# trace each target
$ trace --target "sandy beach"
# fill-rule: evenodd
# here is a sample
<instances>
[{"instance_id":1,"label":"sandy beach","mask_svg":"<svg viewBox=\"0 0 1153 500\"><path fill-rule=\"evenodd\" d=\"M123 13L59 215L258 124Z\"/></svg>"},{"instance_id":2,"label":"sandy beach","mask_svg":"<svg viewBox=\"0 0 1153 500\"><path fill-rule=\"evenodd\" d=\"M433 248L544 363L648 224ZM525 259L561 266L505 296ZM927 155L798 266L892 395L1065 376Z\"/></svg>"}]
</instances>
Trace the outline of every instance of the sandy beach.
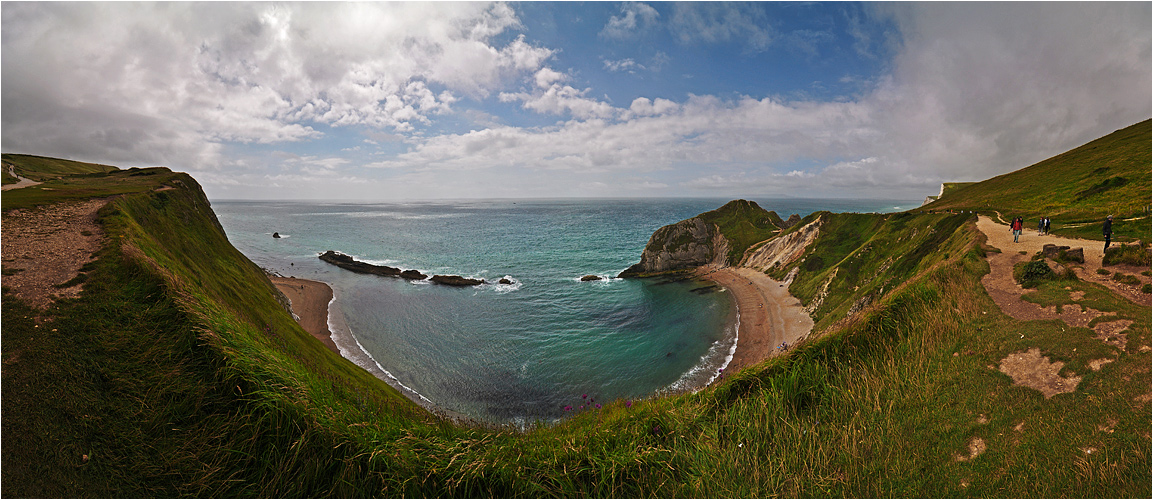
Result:
<instances>
[{"instance_id":1,"label":"sandy beach","mask_svg":"<svg viewBox=\"0 0 1153 500\"><path fill-rule=\"evenodd\" d=\"M339 349L333 341L328 325L328 306L333 297L333 291L328 285L322 282L303 279L274 276L270 276L270 280L290 301L292 310L298 317L298 321L303 328L323 343L331 350L339 354Z\"/></svg>"},{"instance_id":2,"label":"sandy beach","mask_svg":"<svg viewBox=\"0 0 1153 500\"><path fill-rule=\"evenodd\" d=\"M781 353L777 348L783 341L791 346L809 334L813 326L813 321L804 311L800 300L790 295L786 285L754 269L706 266L698 269L697 275L701 278L716 282L732 293L740 314L740 323L737 346L733 359L725 371L733 373Z\"/></svg>"}]
</instances>

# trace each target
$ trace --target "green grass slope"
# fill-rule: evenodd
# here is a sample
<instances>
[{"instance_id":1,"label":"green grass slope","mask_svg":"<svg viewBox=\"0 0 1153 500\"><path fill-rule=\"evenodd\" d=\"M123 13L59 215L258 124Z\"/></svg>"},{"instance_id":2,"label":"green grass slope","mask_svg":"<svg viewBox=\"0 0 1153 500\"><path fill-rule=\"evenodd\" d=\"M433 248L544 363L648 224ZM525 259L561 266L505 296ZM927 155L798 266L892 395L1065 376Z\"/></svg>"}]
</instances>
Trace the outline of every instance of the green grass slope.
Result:
<instances>
[{"instance_id":1,"label":"green grass slope","mask_svg":"<svg viewBox=\"0 0 1153 500\"><path fill-rule=\"evenodd\" d=\"M1026 227L1036 227L1037 218L1049 216L1053 222L1052 232L1063 235L1101 240L1101 224L1107 215L1114 215L1114 239L1148 241L1151 231L1150 208L1153 203L1153 178L1151 154L1153 147L1153 121L1146 120L1025 168L947 192L940 200L925 206L919 210L973 210L992 215L994 210L999 211L1007 221L1013 216L1023 216L1027 222Z\"/></svg>"},{"instance_id":2,"label":"green grass slope","mask_svg":"<svg viewBox=\"0 0 1153 500\"><path fill-rule=\"evenodd\" d=\"M730 247L727 261L731 264L738 263L748 248L775 235L783 221L779 215L772 211L767 211L754 202L745 200L733 200L715 210L703 213L698 216L705 221L717 225L722 235L728 240Z\"/></svg>"},{"instance_id":3,"label":"green grass slope","mask_svg":"<svg viewBox=\"0 0 1153 500\"><path fill-rule=\"evenodd\" d=\"M1150 497L1150 309L1117 298L1090 283L1043 284L1036 299L1071 307L1083 305L1132 321L1121 349L1103 344L1087 328L1067 329L1056 322L1018 322L1004 315L982 290L979 278L989 271L972 215L918 214L866 215L823 213L822 235L808 249L790 290L815 308L820 332L785 356L722 378L714 387L692 394L614 402L526 432L457 426L436 420L363 371L330 353L292 322L259 269L228 245L199 187L185 174L156 175L153 187L120 196L100 213L109 242L87 272L83 296L37 313L6 292L3 302L3 496L704 497ZM991 365L1039 341L1083 381L1075 392L1046 399L1037 391L1018 386ZM1104 356L1115 360L1096 372L1088 365ZM111 175L87 180L98 185L119 182ZM979 440L984 452L970 455Z\"/></svg>"},{"instance_id":4,"label":"green grass slope","mask_svg":"<svg viewBox=\"0 0 1153 500\"><path fill-rule=\"evenodd\" d=\"M20 176L37 181L43 181L69 175L99 173L106 173L117 169L117 167L106 165L29 155L4 153L1 157L3 164L3 185L17 182L16 178L9 175L9 165Z\"/></svg>"},{"instance_id":5,"label":"green grass slope","mask_svg":"<svg viewBox=\"0 0 1153 500\"><path fill-rule=\"evenodd\" d=\"M398 437L400 427L418 428L432 421L429 415L382 382L323 347L296 324L277 299L276 292L262 271L229 244L200 188L190 176L152 168L136 178L128 171L63 179L54 191L38 193L25 189L4 193L5 206L35 198L36 203L122 193L98 213L108 240L97 261L87 266L85 291L79 299L61 302L41 314L5 292L3 303L3 496L77 497L82 496L317 496L333 487L333 480L360 448L347 443Z\"/></svg>"}]
</instances>

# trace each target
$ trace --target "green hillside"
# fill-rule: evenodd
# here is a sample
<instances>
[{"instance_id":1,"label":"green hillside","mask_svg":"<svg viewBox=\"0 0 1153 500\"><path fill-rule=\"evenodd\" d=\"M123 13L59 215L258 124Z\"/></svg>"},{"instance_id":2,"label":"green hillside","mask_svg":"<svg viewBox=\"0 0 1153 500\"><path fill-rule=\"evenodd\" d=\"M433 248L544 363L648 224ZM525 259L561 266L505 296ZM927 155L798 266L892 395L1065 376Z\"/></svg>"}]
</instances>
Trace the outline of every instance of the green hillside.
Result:
<instances>
[{"instance_id":1,"label":"green hillside","mask_svg":"<svg viewBox=\"0 0 1153 500\"><path fill-rule=\"evenodd\" d=\"M1093 141L1075 149L1013 172L948 191L940 200L924 206L920 210L975 210L995 216L994 211L999 211L1006 221L1015 216L1023 216L1028 223L1025 227L1035 227L1037 218L1049 216L1053 223L1052 232L1062 235L1101 240L1100 225L1107 215L1115 215L1115 240L1148 240L1151 232L1150 208L1153 203L1153 175L1151 153L1153 149L1153 121L1146 120Z\"/></svg>"},{"instance_id":2,"label":"green hillside","mask_svg":"<svg viewBox=\"0 0 1153 500\"><path fill-rule=\"evenodd\" d=\"M973 214L813 214L784 234L822 217L822 230L799 262L770 272L782 276L798 265L790 291L815 310L815 335L783 356L731 375L702 392L612 403L557 424L523 431L452 424L424 411L372 376L326 349L294 322L261 270L229 245L196 180L163 168L74 176L3 194L4 211L119 193L98 215L107 238L97 260L84 268L84 293L40 312L4 290L2 306L3 496L306 497L1150 497L1150 307L1133 304L1086 282L1070 282L1042 290L1057 307L1088 307L1132 322L1121 349L1104 345L1086 327L1067 330L1054 321L1017 321L1001 313L979 282L989 269ZM1000 360L1041 340L1054 347L1049 354L1083 379L1076 392L1048 398L1018 385L994 368ZM769 226L735 220L735 231L753 235ZM1098 372L1088 366L1104 356L1114 360Z\"/></svg>"},{"instance_id":3,"label":"green hillside","mask_svg":"<svg viewBox=\"0 0 1153 500\"><path fill-rule=\"evenodd\" d=\"M765 240L776 234L783 222L780 216L774 212L765 210L753 201L741 200L733 200L715 210L703 213L698 216L707 222L717 225L721 233L729 243L730 247L727 261L732 264L738 263L746 250L754 244Z\"/></svg>"},{"instance_id":4,"label":"green hillside","mask_svg":"<svg viewBox=\"0 0 1153 500\"><path fill-rule=\"evenodd\" d=\"M17 183L17 179L9 175L10 166L19 176L38 181L43 181L69 175L97 173L103 173L117 170L117 167L105 165L29 155L4 153L2 157L4 175L3 184Z\"/></svg>"}]
</instances>

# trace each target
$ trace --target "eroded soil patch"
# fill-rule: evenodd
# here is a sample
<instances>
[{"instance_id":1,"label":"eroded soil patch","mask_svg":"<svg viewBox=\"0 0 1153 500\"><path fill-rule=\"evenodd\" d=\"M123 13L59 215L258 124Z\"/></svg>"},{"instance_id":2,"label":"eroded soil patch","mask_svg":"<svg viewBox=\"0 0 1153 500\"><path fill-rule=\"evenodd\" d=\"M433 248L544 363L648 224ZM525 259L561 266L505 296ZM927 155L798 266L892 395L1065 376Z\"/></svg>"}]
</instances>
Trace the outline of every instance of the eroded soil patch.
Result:
<instances>
[{"instance_id":1,"label":"eroded soil patch","mask_svg":"<svg viewBox=\"0 0 1153 500\"><path fill-rule=\"evenodd\" d=\"M77 277L82 266L93 260L93 255L101 246L104 234L96 221L96 212L107 202L106 198L74 203L62 203L50 206L24 210L14 210L2 215L2 250L3 286L7 287L16 295L34 307L46 309L56 297L76 297L82 289L79 283L64 288L58 287Z\"/></svg>"},{"instance_id":2,"label":"eroded soil patch","mask_svg":"<svg viewBox=\"0 0 1153 500\"><path fill-rule=\"evenodd\" d=\"M1015 384L1035 389L1041 392L1047 399L1057 394L1073 392L1082 379L1078 376L1063 377L1059 374L1065 363L1058 361L1052 362L1046 357L1042 356L1039 348L1034 347L1028 350L1011 354L1001 361L998 369L1012 378Z\"/></svg>"}]
</instances>

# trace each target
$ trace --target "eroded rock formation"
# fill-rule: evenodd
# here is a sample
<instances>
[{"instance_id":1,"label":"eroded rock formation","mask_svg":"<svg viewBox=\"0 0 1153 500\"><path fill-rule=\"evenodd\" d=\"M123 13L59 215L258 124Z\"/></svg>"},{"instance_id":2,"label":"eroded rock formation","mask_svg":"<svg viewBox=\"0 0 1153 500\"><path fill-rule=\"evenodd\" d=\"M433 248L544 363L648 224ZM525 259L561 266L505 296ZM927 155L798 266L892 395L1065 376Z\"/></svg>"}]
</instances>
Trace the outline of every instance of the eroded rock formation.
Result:
<instances>
[{"instance_id":1,"label":"eroded rock formation","mask_svg":"<svg viewBox=\"0 0 1153 500\"><path fill-rule=\"evenodd\" d=\"M619 277L636 277L677 270L688 269L707 264L715 264L724 265L729 249L728 242L720 233L716 225L707 222L698 216L665 226L654 232L644 250L639 263L632 266L621 273Z\"/></svg>"}]
</instances>

